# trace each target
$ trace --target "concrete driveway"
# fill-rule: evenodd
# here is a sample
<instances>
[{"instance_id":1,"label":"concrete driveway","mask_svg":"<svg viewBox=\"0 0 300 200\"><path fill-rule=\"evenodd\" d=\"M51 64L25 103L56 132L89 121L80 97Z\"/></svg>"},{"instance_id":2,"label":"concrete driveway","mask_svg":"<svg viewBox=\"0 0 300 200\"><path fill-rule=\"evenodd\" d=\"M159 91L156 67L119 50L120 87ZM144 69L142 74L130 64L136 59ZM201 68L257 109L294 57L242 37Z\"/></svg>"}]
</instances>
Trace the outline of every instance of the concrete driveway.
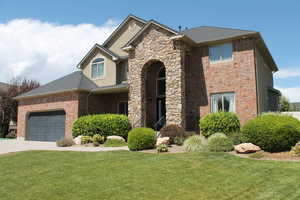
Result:
<instances>
[{"instance_id":1,"label":"concrete driveway","mask_svg":"<svg viewBox=\"0 0 300 200\"><path fill-rule=\"evenodd\" d=\"M55 142L43 142L33 141L13 140L0 140L0 154L3 154L7 153L24 151L35 150L46 150L67 151L83 151L88 152L107 151L124 150L128 150L128 146L122 147L57 147Z\"/></svg>"}]
</instances>

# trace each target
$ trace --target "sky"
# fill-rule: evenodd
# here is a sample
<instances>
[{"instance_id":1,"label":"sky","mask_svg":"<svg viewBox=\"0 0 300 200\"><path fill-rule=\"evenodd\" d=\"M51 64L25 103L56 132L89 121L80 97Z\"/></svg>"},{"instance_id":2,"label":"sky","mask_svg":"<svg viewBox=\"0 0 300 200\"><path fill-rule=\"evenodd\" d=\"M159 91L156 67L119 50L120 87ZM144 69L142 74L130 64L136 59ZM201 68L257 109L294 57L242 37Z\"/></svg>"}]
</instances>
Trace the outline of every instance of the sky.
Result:
<instances>
[{"instance_id":1,"label":"sky","mask_svg":"<svg viewBox=\"0 0 300 200\"><path fill-rule=\"evenodd\" d=\"M14 77L24 77L37 80L43 84L67 74L75 70L78 63L91 47L96 43L101 44L128 14L133 14L147 20L154 19L177 30L179 26L191 28L204 25L234 28L259 31L262 35L279 69L274 75L274 86L278 89L293 102L300 101L300 53L299 49L300 39L300 1L292 0L279 1L275 0L253 0L249 1L233 0L220 1L214 0L187 0L183 1L169 0L153 0L149 1L135 0L54 0L49 1L31 0L22 1L12 0L0 0L0 81L7 82Z\"/></svg>"}]
</instances>

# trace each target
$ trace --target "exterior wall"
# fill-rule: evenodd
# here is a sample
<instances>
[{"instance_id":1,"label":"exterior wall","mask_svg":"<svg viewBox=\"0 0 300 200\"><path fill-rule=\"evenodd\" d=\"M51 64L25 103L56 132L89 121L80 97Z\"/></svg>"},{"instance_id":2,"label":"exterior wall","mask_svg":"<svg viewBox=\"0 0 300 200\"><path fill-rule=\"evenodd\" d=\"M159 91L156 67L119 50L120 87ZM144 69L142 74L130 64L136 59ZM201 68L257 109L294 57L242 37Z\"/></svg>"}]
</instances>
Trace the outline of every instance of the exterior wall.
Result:
<instances>
[{"instance_id":1,"label":"exterior wall","mask_svg":"<svg viewBox=\"0 0 300 200\"><path fill-rule=\"evenodd\" d=\"M104 86L115 85L116 83L116 63L103 53L101 53L98 49L94 52L95 53L88 58L82 65L83 73L88 77L96 84L99 86ZM102 78L92 79L91 76L91 66L94 59L98 59L96 58L103 58L104 60L104 77Z\"/></svg>"},{"instance_id":2,"label":"exterior wall","mask_svg":"<svg viewBox=\"0 0 300 200\"><path fill-rule=\"evenodd\" d=\"M208 46L205 46L193 49L188 57L188 64L186 73L187 89L186 94L187 102L187 110L186 112L187 118L190 122L187 128L192 129L196 129L193 125L197 125L199 118L211 113L211 95L216 93L235 92L235 102L236 112L240 118L242 125L251 118L257 116L257 104L255 68L254 49L254 41L250 39L246 39L240 40L233 41L233 61L228 61L210 64L209 57L209 50Z\"/></svg>"},{"instance_id":3,"label":"exterior wall","mask_svg":"<svg viewBox=\"0 0 300 200\"><path fill-rule=\"evenodd\" d=\"M269 108L270 101L272 101L270 98L269 92L269 88L273 88L273 76L272 72L266 63L258 48L256 48L255 51L256 64L257 74L257 80L258 100L258 107L259 113L269 111L270 107Z\"/></svg>"},{"instance_id":4,"label":"exterior wall","mask_svg":"<svg viewBox=\"0 0 300 200\"><path fill-rule=\"evenodd\" d=\"M133 19L132 19L124 26L122 28L119 33L115 36L115 38L110 41L106 46L108 49L117 54L121 56L126 56L129 54L121 49L143 26L143 24Z\"/></svg>"},{"instance_id":5,"label":"exterior wall","mask_svg":"<svg viewBox=\"0 0 300 200\"><path fill-rule=\"evenodd\" d=\"M66 118L65 133L66 136L72 136L72 126L73 122L77 119L79 115L78 111L79 103L78 105L79 94L74 92L70 93L66 93L53 95L49 96L25 99L19 101L18 111L17 138L25 138L27 118L31 112L39 112L57 110L64 110L66 114Z\"/></svg>"},{"instance_id":6,"label":"exterior wall","mask_svg":"<svg viewBox=\"0 0 300 200\"><path fill-rule=\"evenodd\" d=\"M136 42L135 46L136 46L135 50L130 52L129 59L129 75L128 73L130 87L129 96L129 118L131 119L132 123L142 127L145 123L145 68L153 61L161 61L164 65L166 69L166 123L168 124L173 123L180 124L185 128L185 74L184 70L185 46L181 43L175 43L169 39L173 34L159 27L153 25L146 29Z\"/></svg>"}]
</instances>

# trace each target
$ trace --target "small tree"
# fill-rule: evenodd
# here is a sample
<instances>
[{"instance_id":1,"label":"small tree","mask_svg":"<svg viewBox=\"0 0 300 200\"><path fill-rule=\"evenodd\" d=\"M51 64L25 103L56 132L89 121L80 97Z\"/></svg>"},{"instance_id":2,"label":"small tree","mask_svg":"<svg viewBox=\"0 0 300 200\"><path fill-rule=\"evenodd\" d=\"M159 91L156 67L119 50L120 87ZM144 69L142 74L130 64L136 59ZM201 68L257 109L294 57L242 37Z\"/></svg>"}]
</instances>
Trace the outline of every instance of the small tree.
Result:
<instances>
[{"instance_id":1,"label":"small tree","mask_svg":"<svg viewBox=\"0 0 300 200\"><path fill-rule=\"evenodd\" d=\"M279 105L280 103L280 111L282 112L286 112L291 110L291 106L290 102L288 98L284 96L280 96Z\"/></svg>"},{"instance_id":2,"label":"small tree","mask_svg":"<svg viewBox=\"0 0 300 200\"><path fill-rule=\"evenodd\" d=\"M11 120L17 122L17 116L18 110L17 112L18 106L18 102L15 100L13 98L23 93L25 93L31 90L40 86L39 82L38 82L34 80L30 80L25 78L23 79L15 79L17 78L13 79L9 82L9 86L7 91L4 95L0 100L0 110L2 110L3 115L2 120L0 123L0 133L0 137L4 137L8 134L9 128L9 124Z\"/></svg>"}]
</instances>

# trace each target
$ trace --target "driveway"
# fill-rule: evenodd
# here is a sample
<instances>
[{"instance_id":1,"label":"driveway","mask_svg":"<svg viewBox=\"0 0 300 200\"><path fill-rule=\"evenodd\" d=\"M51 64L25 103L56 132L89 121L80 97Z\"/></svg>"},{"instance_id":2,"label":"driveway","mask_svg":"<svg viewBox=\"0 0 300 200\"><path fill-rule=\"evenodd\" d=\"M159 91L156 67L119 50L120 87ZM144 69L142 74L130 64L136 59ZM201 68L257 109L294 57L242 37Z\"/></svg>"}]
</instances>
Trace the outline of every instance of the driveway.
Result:
<instances>
[{"instance_id":1,"label":"driveway","mask_svg":"<svg viewBox=\"0 0 300 200\"><path fill-rule=\"evenodd\" d=\"M128 146L122 147L57 147L55 142L43 142L33 141L13 140L0 140L0 154L4 154L7 153L24 151L33 150L47 150L68 151L84 151L88 152L107 151L124 150L128 150Z\"/></svg>"}]
</instances>

